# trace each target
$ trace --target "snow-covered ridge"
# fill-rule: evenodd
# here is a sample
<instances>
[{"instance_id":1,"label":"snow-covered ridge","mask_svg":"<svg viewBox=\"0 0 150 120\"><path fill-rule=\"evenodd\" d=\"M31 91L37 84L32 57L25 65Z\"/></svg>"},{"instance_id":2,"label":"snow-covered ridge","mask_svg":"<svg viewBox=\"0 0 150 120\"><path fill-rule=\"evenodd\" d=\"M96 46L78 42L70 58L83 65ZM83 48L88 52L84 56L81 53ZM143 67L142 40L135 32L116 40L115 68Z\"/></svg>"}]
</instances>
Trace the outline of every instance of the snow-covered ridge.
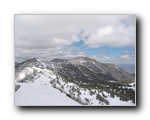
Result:
<instances>
[{"instance_id":1,"label":"snow-covered ridge","mask_svg":"<svg viewBox=\"0 0 150 120\"><path fill-rule=\"evenodd\" d=\"M78 81L83 85L82 87L81 84L77 84L76 82L69 81L69 76L66 75L65 77L62 76L56 71L60 69L65 71L58 71L61 72L67 71L67 67L62 69L61 68L63 67L60 62L52 62L49 64L49 68L47 68L47 65L43 62L37 59L32 59L25 62L24 62L19 66L15 75L15 84L20 86L15 93L15 104L17 105L101 105L112 105L110 106L117 105L130 105L128 106L136 105L129 99L125 100L117 95L113 94L115 93L120 94L120 92L125 93L128 89L132 89L135 90L133 84L130 84L130 86L116 86L119 88L113 89L112 89L110 85L106 85L101 83L102 89L96 87L94 89L93 86L83 87L85 85L88 83L82 83L82 81ZM72 64L76 64L85 65L89 62L87 59L79 58L81 59L70 60L66 63L72 62ZM93 60L92 59L91 64L96 65L97 63ZM88 73L85 72L84 74L88 77ZM70 76L74 79L76 79L76 77L74 76ZM64 101L68 101L68 103L69 104L66 104L67 102ZM61 103L61 99L63 99L62 101ZM114 82L109 82L112 83Z\"/></svg>"},{"instance_id":2,"label":"snow-covered ridge","mask_svg":"<svg viewBox=\"0 0 150 120\"><path fill-rule=\"evenodd\" d=\"M22 70L20 70L20 72L15 75L15 82L30 82L28 81L32 82L31 81L33 82L34 79L38 78L40 74L42 74L50 78L55 79L56 77L51 70L38 68L39 67L26 67Z\"/></svg>"},{"instance_id":3,"label":"snow-covered ridge","mask_svg":"<svg viewBox=\"0 0 150 120\"><path fill-rule=\"evenodd\" d=\"M119 105L129 105L133 106L134 104L133 105L132 101L120 101L119 97L115 96L112 98L110 94L104 91L96 90L98 89L94 89L88 90L90 89L81 88L77 85L73 83L68 82L68 83L63 81L61 78L53 79L47 77L49 76L41 75L40 77L35 80L31 83L16 83L16 85L20 85L20 89L15 93L15 105L59 105L99 105L97 106L106 105L112 105L110 106Z\"/></svg>"}]
</instances>

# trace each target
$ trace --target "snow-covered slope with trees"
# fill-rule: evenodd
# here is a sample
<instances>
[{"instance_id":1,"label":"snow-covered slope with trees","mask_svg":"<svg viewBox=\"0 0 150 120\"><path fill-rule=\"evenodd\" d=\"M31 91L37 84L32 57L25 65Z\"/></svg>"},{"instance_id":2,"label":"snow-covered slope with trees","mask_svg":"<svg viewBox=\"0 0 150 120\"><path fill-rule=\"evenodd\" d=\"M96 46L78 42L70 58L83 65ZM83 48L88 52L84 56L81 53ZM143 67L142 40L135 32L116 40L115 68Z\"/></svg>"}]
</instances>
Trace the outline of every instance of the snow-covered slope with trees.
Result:
<instances>
[{"instance_id":1,"label":"snow-covered slope with trees","mask_svg":"<svg viewBox=\"0 0 150 120\"><path fill-rule=\"evenodd\" d=\"M68 75L66 66L67 65L63 66L62 62L65 62L65 60L55 60L51 62L47 65L47 63L44 63L39 60L34 58L35 59L28 60L24 62L19 64L16 69L15 80L15 105L20 106L34 106L32 105L39 106L65 106L69 105L70 106L87 105L102 106L100 105L121 106L134 106L135 104L135 83L130 81L116 81L100 80L94 79L96 80L91 80L87 79L90 77L83 77L82 79L78 79L78 77L74 76L70 76L70 70ZM77 65L79 64L85 66L87 61L80 58L81 62L80 63L78 59L67 61L67 64L70 63ZM97 64L97 61L93 60L87 62L92 62L89 64ZM75 67L72 67L74 72L78 73L78 72ZM60 73L65 73L65 76ZM94 69L91 66L90 69ZM125 74L123 72L123 70L121 74ZM112 65L111 67L107 67L109 68L113 67ZM88 75L88 73L83 73ZM117 68L113 68L114 70ZM103 69L106 69L106 65L105 68Z\"/></svg>"}]
</instances>

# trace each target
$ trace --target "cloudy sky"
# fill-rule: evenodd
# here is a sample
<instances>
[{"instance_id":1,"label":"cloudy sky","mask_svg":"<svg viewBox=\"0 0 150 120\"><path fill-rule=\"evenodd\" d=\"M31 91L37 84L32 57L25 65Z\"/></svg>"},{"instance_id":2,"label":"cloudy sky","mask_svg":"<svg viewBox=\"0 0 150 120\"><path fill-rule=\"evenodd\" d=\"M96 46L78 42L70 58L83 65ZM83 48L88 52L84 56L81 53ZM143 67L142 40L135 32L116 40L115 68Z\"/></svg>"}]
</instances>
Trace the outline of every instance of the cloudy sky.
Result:
<instances>
[{"instance_id":1,"label":"cloudy sky","mask_svg":"<svg viewBox=\"0 0 150 120\"><path fill-rule=\"evenodd\" d=\"M15 15L15 57L16 61L20 62L34 57L43 60L43 59L50 60L56 58L71 58L79 56L86 56L94 58L98 61L102 62L115 63L120 63L135 64L135 54L136 32L136 21L135 15Z\"/></svg>"}]
</instances>

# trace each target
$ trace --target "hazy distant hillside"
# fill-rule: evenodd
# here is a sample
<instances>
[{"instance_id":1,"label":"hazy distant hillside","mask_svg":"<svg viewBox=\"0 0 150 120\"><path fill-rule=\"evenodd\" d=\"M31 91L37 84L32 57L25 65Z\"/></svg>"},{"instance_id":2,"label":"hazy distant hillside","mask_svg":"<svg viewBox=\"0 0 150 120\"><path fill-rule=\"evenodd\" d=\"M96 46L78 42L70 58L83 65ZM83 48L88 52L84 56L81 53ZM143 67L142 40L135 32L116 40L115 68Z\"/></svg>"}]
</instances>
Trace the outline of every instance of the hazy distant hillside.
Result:
<instances>
[{"instance_id":1,"label":"hazy distant hillside","mask_svg":"<svg viewBox=\"0 0 150 120\"><path fill-rule=\"evenodd\" d=\"M135 65L133 64L117 64L118 66L132 74L135 74Z\"/></svg>"}]
</instances>

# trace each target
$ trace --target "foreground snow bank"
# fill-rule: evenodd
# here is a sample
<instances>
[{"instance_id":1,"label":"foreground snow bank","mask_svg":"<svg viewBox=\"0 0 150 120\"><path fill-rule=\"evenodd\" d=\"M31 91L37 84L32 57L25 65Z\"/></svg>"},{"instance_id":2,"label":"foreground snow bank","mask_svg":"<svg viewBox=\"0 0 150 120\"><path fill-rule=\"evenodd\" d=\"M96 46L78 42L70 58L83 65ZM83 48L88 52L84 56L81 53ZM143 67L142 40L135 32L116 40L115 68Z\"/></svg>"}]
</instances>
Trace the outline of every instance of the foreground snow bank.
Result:
<instances>
[{"instance_id":1,"label":"foreground snow bank","mask_svg":"<svg viewBox=\"0 0 150 120\"><path fill-rule=\"evenodd\" d=\"M49 84L50 85L45 85L41 83L42 84L38 83L16 83L16 84L21 86L15 93L15 105L18 106L57 106L55 105L59 106L60 105L65 106L69 105L73 106L80 105L80 104L66 96L64 93L62 93L58 90L54 88Z\"/></svg>"}]
</instances>

